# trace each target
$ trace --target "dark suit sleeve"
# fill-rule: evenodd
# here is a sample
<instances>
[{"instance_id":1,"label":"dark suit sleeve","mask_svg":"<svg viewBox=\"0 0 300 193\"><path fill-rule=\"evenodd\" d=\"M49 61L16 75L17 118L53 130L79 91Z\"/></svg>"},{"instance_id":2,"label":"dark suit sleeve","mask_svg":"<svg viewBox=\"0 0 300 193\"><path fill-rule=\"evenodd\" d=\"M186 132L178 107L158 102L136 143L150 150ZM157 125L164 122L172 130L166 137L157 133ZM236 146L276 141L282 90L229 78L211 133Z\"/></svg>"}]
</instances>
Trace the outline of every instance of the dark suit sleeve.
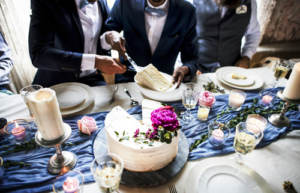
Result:
<instances>
[{"instance_id":1,"label":"dark suit sleeve","mask_svg":"<svg viewBox=\"0 0 300 193\"><path fill-rule=\"evenodd\" d=\"M29 47L30 55L32 62L34 66L40 69L46 70L59 71L80 72L81 61L82 57L82 53L78 53L65 50L58 49L54 47L55 35L55 26L49 9L46 4L52 1L36 0L31 0L31 6L32 12L29 33Z\"/></svg>"},{"instance_id":2,"label":"dark suit sleeve","mask_svg":"<svg viewBox=\"0 0 300 193\"><path fill-rule=\"evenodd\" d=\"M180 52L181 52L181 58L183 65L183 66L187 66L189 68L190 72L185 78L186 81L190 80L195 76L197 69L197 63L198 59L197 52L198 51L196 42L197 38L196 29L196 18L195 11L194 7L191 15L190 13L190 18L188 18L189 24L188 31L185 36L183 44L182 44Z\"/></svg>"},{"instance_id":3,"label":"dark suit sleeve","mask_svg":"<svg viewBox=\"0 0 300 193\"><path fill-rule=\"evenodd\" d=\"M123 30L122 13L122 3L124 3L124 1L122 0L116 0L112 9L110 13L110 15L106 22L106 27L110 30L118 31L119 32Z\"/></svg>"}]
</instances>

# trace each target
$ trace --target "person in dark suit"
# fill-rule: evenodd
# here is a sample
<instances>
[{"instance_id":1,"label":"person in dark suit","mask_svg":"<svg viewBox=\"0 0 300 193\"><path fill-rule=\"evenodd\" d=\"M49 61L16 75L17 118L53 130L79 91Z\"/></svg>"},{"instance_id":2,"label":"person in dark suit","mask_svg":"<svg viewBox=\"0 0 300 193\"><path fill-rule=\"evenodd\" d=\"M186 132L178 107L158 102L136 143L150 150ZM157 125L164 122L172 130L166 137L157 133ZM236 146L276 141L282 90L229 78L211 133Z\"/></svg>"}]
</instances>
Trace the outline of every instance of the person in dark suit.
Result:
<instances>
[{"instance_id":1,"label":"person in dark suit","mask_svg":"<svg viewBox=\"0 0 300 193\"><path fill-rule=\"evenodd\" d=\"M194 76L197 68L197 50L195 41L196 39L196 21L195 10L192 4L184 0L116 0L111 12L110 16L106 22L107 26L111 31L104 34L107 44L102 46L107 49L111 48L118 49L123 57L125 50L139 66L145 66L151 63L160 71L172 75L173 73L174 82L180 83L184 78L188 79ZM182 66L174 70L174 64L179 53L181 53ZM122 43L124 42L117 33L124 30L124 37L126 41L125 47ZM129 78L131 82L133 79L133 74Z\"/></svg>"},{"instance_id":2,"label":"person in dark suit","mask_svg":"<svg viewBox=\"0 0 300 193\"><path fill-rule=\"evenodd\" d=\"M88 84L92 86L104 83L99 71L110 74L123 73L126 71L126 67L122 65L116 60L110 57L106 56L107 52L101 48L100 35L108 29L104 25L108 15L108 8L105 0L31 0L31 7L32 11L29 35L29 47L30 55L33 65L38 68L33 83L48 87L55 84L74 81Z\"/></svg>"}]
</instances>

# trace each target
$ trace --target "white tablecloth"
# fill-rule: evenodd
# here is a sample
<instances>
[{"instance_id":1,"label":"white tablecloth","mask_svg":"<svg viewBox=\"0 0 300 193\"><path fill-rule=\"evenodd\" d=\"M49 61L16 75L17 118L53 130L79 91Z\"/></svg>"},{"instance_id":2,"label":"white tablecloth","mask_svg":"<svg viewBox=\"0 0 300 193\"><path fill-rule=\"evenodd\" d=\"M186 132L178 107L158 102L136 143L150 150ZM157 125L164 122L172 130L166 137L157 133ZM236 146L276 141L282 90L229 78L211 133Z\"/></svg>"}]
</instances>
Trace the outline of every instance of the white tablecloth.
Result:
<instances>
[{"instance_id":1,"label":"white tablecloth","mask_svg":"<svg viewBox=\"0 0 300 193\"><path fill-rule=\"evenodd\" d=\"M289 180L294 183L295 188L300 192L300 131L293 131L283 138L264 148L255 150L245 157L245 164L261 175L267 182L274 193L283 193L282 183L286 180ZM166 185L161 186L154 188L131 188L124 186L120 186L120 192L125 193L169 193L168 184L175 184L178 193L191 193L192 186L197 185L192 183L195 175L191 177L191 173L196 174L199 169L203 167L208 163L212 164L214 163L218 164L226 161L232 158L233 154L202 159L188 162L181 173L173 179ZM142 101L143 97L134 83L118 84L119 88L115 96L115 100L111 103L106 99L110 97L105 92L105 87L101 86L92 88L95 95L95 102L93 106L82 113L98 112L103 111L107 111L116 105L119 105L126 109L130 108L130 100L124 93L123 89L128 88L131 94L140 102ZM0 97L0 117L5 117L9 120L20 118L28 117L28 112L24 103L19 95ZM265 87L268 87L272 83L273 77L272 72L267 68L251 69L256 72L266 83ZM202 79L207 79L207 76L216 83L221 85L216 79L215 74L205 74L197 77L197 83L201 84ZM86 185L84 192L97 193L98 189L97 185L94 183ZM279 83L285 86L286 79ZM229 88L225 87L227 93Z\"/></svg>"}]
</instances>

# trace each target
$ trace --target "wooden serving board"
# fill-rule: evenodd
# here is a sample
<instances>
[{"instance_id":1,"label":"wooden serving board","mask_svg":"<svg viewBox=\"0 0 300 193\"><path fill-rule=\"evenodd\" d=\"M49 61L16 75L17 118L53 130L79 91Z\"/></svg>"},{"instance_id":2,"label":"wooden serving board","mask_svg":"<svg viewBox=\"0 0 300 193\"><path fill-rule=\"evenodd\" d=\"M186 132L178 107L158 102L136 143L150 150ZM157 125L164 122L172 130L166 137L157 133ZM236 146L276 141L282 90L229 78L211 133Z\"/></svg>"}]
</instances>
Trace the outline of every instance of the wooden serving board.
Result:
<instances>
[{"instance_id":1,"label":"wooden serving board","mask_svg":"<svg viewBox=\"0 0 300 193\"><path fill-rule=\"evenodd\" d=\"M182 169L187 161L188 156L189 152L189 147L187 139L182 131L180 134L179 143L178 153L176 157L170 164L163 168L159 170L150 172L135 172L124 170L122 175L121 184L128 186L135 187L152 187L161 185L166 183L178 174ZM101 129L98 133L93 142L93 149L94 157L102 156L108 153L106 141L106 137L104 129Z\"/></svg>"}]
</instances>

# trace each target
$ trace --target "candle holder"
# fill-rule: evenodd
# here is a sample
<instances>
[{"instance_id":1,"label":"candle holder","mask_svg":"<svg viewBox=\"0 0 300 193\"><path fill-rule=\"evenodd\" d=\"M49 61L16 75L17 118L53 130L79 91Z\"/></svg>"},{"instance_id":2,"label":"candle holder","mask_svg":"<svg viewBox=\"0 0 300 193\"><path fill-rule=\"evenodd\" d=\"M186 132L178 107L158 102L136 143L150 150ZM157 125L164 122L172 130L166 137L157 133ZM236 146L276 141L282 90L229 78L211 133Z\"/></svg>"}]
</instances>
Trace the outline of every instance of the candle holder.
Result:
<instances>
[{"instance_id":1,"label":"candle holder","mask_svg":"<svg viewBox=\"0 0 300 193\"><path fill-rule=\"evenodd\" d=\"M280 92L277 92L277 96L282 100L285 101L284 105L280 113L281 114L275 114L271 115L268 119L271 124L278 127L285 127L290 125L290 121L285 115L286 111L287 112L289 104L300 104L300 100L292 100L287 98L283 96L282 91L278 91Z\"/></svg>"},{"instance_id":2,"label":"candle holder","mask_svg":"<svg viewBox=\"0 0 300 193\"><path fill-rule=\"evenodd\" d=\"M64 123L64 131L65 129L64 135L56 139L51 141L43 139L41 133L37 131L35 136L35 140L37 144L43 147L49 148L54 147L56 148L56 152L50 159L48 165L48 172L55 175L60 173L62 168L66 167L70 169L71 169L76 165L77 161L76 155L74 153L66 151L62 151L61 144L68 140L71 135L72 130L70 126L68 124Z\"/></svg>"}]
</instances>

